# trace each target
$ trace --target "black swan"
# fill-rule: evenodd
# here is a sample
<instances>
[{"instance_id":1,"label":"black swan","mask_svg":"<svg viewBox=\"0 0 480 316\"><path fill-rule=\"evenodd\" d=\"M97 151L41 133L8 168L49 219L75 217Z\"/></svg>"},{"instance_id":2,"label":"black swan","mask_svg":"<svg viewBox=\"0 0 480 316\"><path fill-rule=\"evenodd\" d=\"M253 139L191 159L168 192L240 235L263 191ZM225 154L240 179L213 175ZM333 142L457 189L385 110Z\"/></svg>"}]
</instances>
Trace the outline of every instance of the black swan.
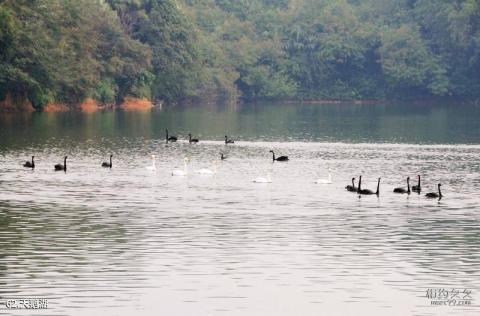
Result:
<instances>
[{"instance_id":1,"label":"black swan","mask_svg":"<svg viewBox=\"0 0 480 316\"><path fill-rule=\"evenodd\" d=\"M177 137L175 136L171 136L169 137L168 129L166 129L166 140L167 144L169 142L175 142L177 141Z\"/></svg>"},{"instance_id":2,"label":"black swan","mask_svg":"<svg viewBox=\"0 0 480 316\"><path fill-rule=\"evenodd\" d=\"M61 170L65 171L67 170L67 166L66 162L67 160L67 156L64 157L64 162L63 166L62 164L56 164L54 167L56 172L57 171L61 171Z\"/></svg>"},{"instance_id":3,"label":"black swan","mask_svg":"<svg viewBox=\"0 0 480 316\"><path fill-rule=\"evenodd\" d=\"M33 155L31 158L31 163L30 161L26 161L24 165L23 166L23 167L30 168L34 169L35 168L34 157Z\"/></svg>"},{"instance_id":4,"label":"black swan","mask_svg":"<svg viewBox=\"0 0 480 316\"><path fill-rule=\"evenodd\" d=\"M410 186L410 182L409 184L410 178L411 177L407 177L407 189L406 189L402 187L398 187L393 190L394 193L406 194L405 193L409 194L411 193Z\"/></svg>"},{"instance_id":5,"label":"black swan","mask_svg":"<svg viewBox=\"0 0 480 316\"><path fill-rule=\"evenodd\" d=\"M352 185L348 185L345 187L347 191L353 192L357 192L358 188L355 185L355 178L352 178Z\"/></svg>"},{"instance_id":6,"label":"black swan","mask_svg":"<svg viewBox=\"0 0 480 316\"><path fill-rule=\"evenodd\" d=\"M377 188L376 192L374 192L368 189L361 189L361 184L362 176L360 176L359 181L358 190L357 192L362 195L371 195L375 194L375 195L379 196L379 190L380 182L381 178L378 178Z\"/></svg>"},{"instance_id":7,"label":"black swan","mask_svg":"<svg viewBox=\"0 0 480 316\"><path fill-rule=\"evenodd\" d=\"M421 177L422 176L418 175L418 185L416 185L412 186L412 191L420 193L421 191Z\"/></svg>"},{"instance_id":8,"label":"black swan","mask_svg":"<svg viewBox=\"0 0 480 316\"><path fill-rule=\"evenodd\" d=\"M187 134L189 135L189 143L197 143L200 141L197 139L192 139L192 138L191 134Z\"/></svg>"},{"instance_id":9,"label":"black swan","mask_svg":"<svg viewBox=\"0 0 480 316\"><path fill-rule=\"evenodd\" d=\"M420 175L418 175L418 184L413 186L412 187L412 191L414 192L418 192L419 194L421 190L422 192L422 188L420 184L421 184L420 181Z\"/></svg>"},{"instance_id":10,"label":"black swan","mask_svg":"<svg viewBox=\"0 0 480 316\"><path fill-rule=\"evenodd\" d=\"M233 144L234 142L235 141L231 139L229 140L226 134L225 137L225 144Z\"/></svg>"},{"instance_id":11,"label":"black swan","mask_svg":"<svg viewBox=\"0 0 480 316\"><path fill-rule=\"evenodd\" d=\"M225 157L223 153L221 153L221 158L220 156L221 160L226 160L227 159L226 155Z\"/></svg>"},{"instance_id":12,"label":"black swan","mask_svg":"<svg viewBox=\"0 0 480 316\"><path fill-rule=\"evenodd\" d=\"M281 156L277 158L276 159L275 154L273 150L270 150L270 151L273 155L273 161L287 161L289 160L288 156Z\"/></svg>"},{"instance_id":13,"label":"black swan","mask_svg":"<svg viewBox=\"0 0 480 316\"><path fill-rule=\"evenodd\" d=\"M426 194L425 196L428 198L442 198L443 196L441 192L441 184L438 184L438 193L436 192L431 192Z\"/></svg>"},{"instance_id":14,"label":"black swan","mask_svg":"<svg viewBox=\"0 0 480 316\"><path fill-rule=\"evenodd\" d=\"M102 163L102 167L108 168L112 168L112 159L113 155L110 155L110 162L104 162Z\"/></svg>"}]
</instances>

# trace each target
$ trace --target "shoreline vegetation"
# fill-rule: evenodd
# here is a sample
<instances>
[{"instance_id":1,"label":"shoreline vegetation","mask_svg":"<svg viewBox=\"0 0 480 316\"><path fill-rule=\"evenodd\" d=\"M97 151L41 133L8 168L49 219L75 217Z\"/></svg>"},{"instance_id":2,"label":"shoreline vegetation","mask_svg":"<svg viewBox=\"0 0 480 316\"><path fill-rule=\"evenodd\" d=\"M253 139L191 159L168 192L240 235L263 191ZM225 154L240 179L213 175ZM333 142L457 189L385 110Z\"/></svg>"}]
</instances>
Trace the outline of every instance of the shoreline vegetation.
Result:
<instances>
[{"instance_id":1,"label":"shoreline vegetation","mask_svg":"<svg viewBox=\"0 0 480 316\"><path fill-rule=\"evenodd\" d=\"M0 113L31 112L48 112L46 113L57 112L80 111L87 113L92 113L103 110L121 109L127 111L147 111L153 109L154 105L150 100L143 98L126 97L122 103L118 104L112 104L114 103L107 104L101 103L91 98L87 98L84 102L76 106L71 106L61 103L49 103L40 109L35 109L30 101L25 98L15 98L8 94L6 98L0 102Z\"/></svg>"},{"instance_id":2,"label":"shoreline vegetation","mask_svg":"<svg viewBox=\"0 0 480 316\"><path fill-rule=\"evenodd\" d=\"M28 100L22 99L16 101L19 103L14 103L13 98L9 95L6 100L0 101L0 113L18 113L41 112L51 113L58 112L80 111L86 113L94 113L98 111L113 110L119 109L125 111L150 111L156 108L163 108L164 102L153 102L145 98L126 97L123 102L118 104L112 103L105 104L90 98L78 105L70 106L60 103L49 103L40 110L34 108ZM454 102L461 105L466 104L480 104L478 100L466 100L438 99L433 98L429 99L401 100L376 99L378 100L367 99L363 100L321 99L316 100L308 99L307 100L293 99L274 100L266 101L262 100L261 103L278 103L296 105L294 104L303 105L307 104L312 105L373 105L399 103L424 105L429 105L437 103ZM167 106L184 105L197 105L202 106L213 103L199 101L198 103L191 100L187 102L181 102L173 104L167 104ZM236 102L220 103L215 102L214 104L227 105L255 104L259 101L243 101L237 100Z\"/></svg>"},{"instance_id":3,"label":"shoreline vegetation","mask_svg":"<svg viewBox=\"0 0 480 316\"><path fill-rule=\"evenodd\" d=\"M19 0L0 1L0 111L35 111L56 112L74 109L90 112L119 106L126 110L147 110L159 105L189 103L201 104L270 101L335 104L346 102L362 104L379 103L389 100L469 100L480 103L480 3L475 0L448 1L440 0L246 0L78 0L74 1L52 0L39 1Z\"/></svg>"}]
</instances>

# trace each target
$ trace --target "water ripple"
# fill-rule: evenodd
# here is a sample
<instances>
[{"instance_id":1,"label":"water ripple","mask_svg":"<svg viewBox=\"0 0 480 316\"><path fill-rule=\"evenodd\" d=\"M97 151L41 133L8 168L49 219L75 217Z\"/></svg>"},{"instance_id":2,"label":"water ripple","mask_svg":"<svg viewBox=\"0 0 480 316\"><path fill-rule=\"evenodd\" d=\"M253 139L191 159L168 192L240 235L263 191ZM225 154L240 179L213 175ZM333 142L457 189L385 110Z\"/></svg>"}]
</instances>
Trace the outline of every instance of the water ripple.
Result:
<instances>
[{"instance_id":1,"label":"water ripple","mask_svg":"<svg viewBox=\"0 0 480 316\"><path fill-rule=\"evenodd\" d=\"M196 146L180 143L171 145L140 139L129 139L114 149L114 169L102 169L99 164L108 153L97 143L81 143L71 147L53 140L47 146L3 153L0 169L0 295L5 297L22 295L50 298L51 315L89 315L100 308L105 315L156 314L160 310L169 315L290 315L294 314L311 315L384 315L393 311L399 315L478 315L479 307L431 307L425 293L428 288L451 288L472 289L477 301L480 287L478 180L480 146L458 146L321 143L298 143L240 142L227 148L220 142L206 141ZM421 195L400 196L390 193L395 186L404 185L406 176L414 177L423 174L425 190L434 190L437 182L443 183L445 198L440 201L426 199ZM185 155L191 158L190 171L205 168L226 149L230 159L221 163L216 176L191 175L185 178L172 178L171 170L182 165ZM351 178L362 174L365 187L375 188L377 177L382 177L381 195L361 197L343 190ZM289 164L271 163L270 148L291 157ZM22 168L21 163L32 151L36 152L37 168L33 171ZM53 165L61 160L64 151L69 155L67 172L53 172ZM263 185L252 184L253 178L270 172L274 183ZM327 175L329 168L335 182L331 185L314 185L314 180ZM146 171L151 154L157 155L157 172Z\"/></svg>"}]
</instances>

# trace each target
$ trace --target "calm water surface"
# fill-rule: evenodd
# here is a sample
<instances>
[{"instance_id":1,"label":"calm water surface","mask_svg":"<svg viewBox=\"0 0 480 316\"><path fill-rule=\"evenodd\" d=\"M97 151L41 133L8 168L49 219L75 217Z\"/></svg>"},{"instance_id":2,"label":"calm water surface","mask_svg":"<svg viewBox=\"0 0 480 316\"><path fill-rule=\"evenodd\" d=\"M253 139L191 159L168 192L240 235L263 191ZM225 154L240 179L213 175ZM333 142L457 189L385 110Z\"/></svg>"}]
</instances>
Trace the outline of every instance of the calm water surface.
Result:
<instances>
[{"instance_id":1,"label":"calm water surface","mask_svg":"<svg viewBox=\"0 0 480 316\"><path fill-rule=\"evenodd\" d=\"M25 315L287 315L479 315L480 287L480 123L480 108L451 105L272 105L231 108L178 107L149 113L127 113L123 112L8 115L0 115L0 297L48 297L49 311L8 311L0 304L0 314ZM442 182L445 197L441 201L425 199L423 195L393 195L393 187L405 185L405 177L423 174L425 192L435 191L437 183ZM426 290L444 289L472 290L472 306L432 306ZM366 196L360 198L344 189L352 177L364 174L364 187L375 189L377 177L382 177L380 197ZM219 163L215 177L194 173L201 168L210 168L222 151L230 158ZM171 170L183 167L183 157L190 157L188 178L171 177ZM166 145L163 134L166 127L181 139L178 143ZM270 148L292 160L287 163L271 163ZM67 172L53 172L53 165L61 162L64 155L69 155ZM32 172L21 165L33 153L36 157L36 169ZM115 156L112 170L99 167L111 152ZM270 174L273 182L269 184L254 184L252 179ZM329 168L333 179L332 185L313 184L317 178L327 178ZM185 140L189 131L202 140L198 145L190 145ZM237 140L233 146L223 144L225 132ZM147 170L153 153L157 156L156 171Z\"/></svg>"}]
</instances>

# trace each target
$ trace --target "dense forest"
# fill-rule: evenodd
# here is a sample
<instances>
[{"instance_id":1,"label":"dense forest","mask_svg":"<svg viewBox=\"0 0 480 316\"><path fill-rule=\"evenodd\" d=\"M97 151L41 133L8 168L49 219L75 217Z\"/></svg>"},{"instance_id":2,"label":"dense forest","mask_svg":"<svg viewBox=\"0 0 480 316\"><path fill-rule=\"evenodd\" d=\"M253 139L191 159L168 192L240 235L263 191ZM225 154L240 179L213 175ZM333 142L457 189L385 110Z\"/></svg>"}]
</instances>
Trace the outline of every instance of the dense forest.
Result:
<instances>
[{"instance_id":1,"label":"dense forest","mask_svg":"<svg viewBox=\"0 0 480 316\"><path fill-rule=\"evenodd\" d=\"M477 0L176 0L0 0L0 101L9 98L15 102L26 100L39 110L49 103L62 103L74 107L89 98L105 104L119 103L127 96L167 102L202 99L219 100L253 100L286 98L308 100L331 99L433 98L438 97L477 100L480 96L480 5Z\"/></svg>"}]
</instances>

